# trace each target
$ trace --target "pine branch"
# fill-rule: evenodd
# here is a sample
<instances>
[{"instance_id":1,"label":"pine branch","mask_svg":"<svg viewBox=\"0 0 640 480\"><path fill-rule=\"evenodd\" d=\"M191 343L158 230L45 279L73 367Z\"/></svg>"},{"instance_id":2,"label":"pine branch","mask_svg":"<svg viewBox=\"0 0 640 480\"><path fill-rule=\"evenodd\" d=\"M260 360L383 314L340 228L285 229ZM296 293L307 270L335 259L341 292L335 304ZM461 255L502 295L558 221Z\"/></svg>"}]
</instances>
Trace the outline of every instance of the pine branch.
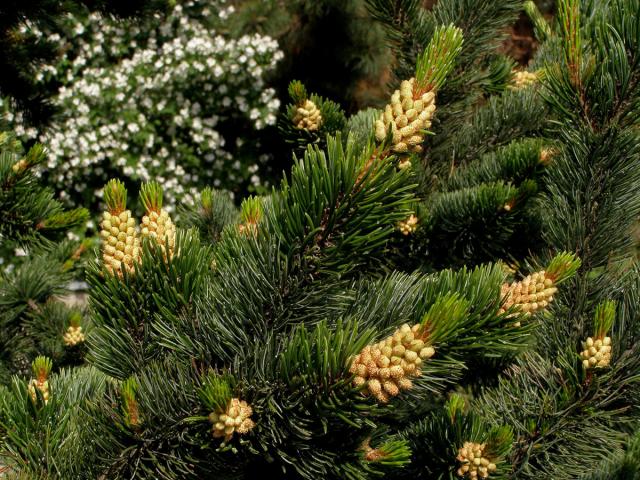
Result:
<instances>
[{"instance_id":1,"label":"pine branch","mask_svg":"<svg viewBox=\"0 0 640 480\"><path fill-rule=\"evenodd\" d=\"M540 131L546 119L546 111L538 96L535 92L527 89L522 91L507 91L501 97L491 96L487 104L477 110L467 123L462 125L460 129L440 141L438 133L434 138L435 144L430 153L433 157L433 163L442 165L448 169L454 166L463 165L498 147L508 144L515 138L531 136Z\"/></svg>"},{"instance_id":2,"label":"pine branch","mask_svg":"<svg viewBox=\"0 0 640 480\"><path fill-rule=\"evenodd\" d=\"M88 368L79 368L71 370L63 370L58 374L52 375L49 380L50 395L46 404L40 401L34 402L27 386L27 381L14 376L10 387L0 387L0 425L5 433L2 449L0 453L7 475L27 475L19 478L49 478L55 476L74 478L86 474L82 467L86 465L82 458L90 458L97 453L93 448L93 442L76 442L77 435L84 420L80 420L82 411L78 407L86 407L86 402L95 400L105 388L105 377L94 369Z\"/></svg>"},{"instance_id":3,"label":"pine branch","mask_svg":"<svg viewBox=\"0 0 640 480\"><path fill-rule=\"evenodd\" d=\"M10 134L5 132L0 135L0 210L3 220L0 226L0 240L26 242L50 237L81 224L87 220L88 212L84 209L65 211L61 203L53 198L53 190L43 186L34 173L34 169L45 161L45 152L42 146L34 145L27 153L23 154L21 145L15 142Z\"/></svg>"},{"instance_id":4,"label":"pine branch","mask_svg":"<svg viewBox=\"0 0 640 480\"><path fill-rule=\"evenodd\" d=\"M392 157L378 158L378 154L371 145L363 151L356 149L354 143L347 140L347 146L343 147L339 138L328 140L327 154L317 149L309 148L302 159L292 168L291 183L284 179L280 192L272 197L272 208L266 212L273 234L280 240L283 251L289 258L300 256L312 276L327 273L343 275L363 264L375 262L384 250L386 242L398 221L405 219L410 214L411 186L406 184L405 176L393 168ZM366 258L362 256L357 252L366 252Z\"/></svg>"},{"instance_id":5,"label":"pine branch","mask_svg":"<svg viewBox=\"0 0 640 480\"><path fill-rule=\"evenodd\" d=\"M176 237L175 255L165 262L157 260L163 258L161 245L144 241L140 265L136 264L134 273L123 272L122 277L110 274L97 261L88 266L88 282L92 287L91 304L95 329L89 341L88 357L93 364L106 373L120 379L125 378L162 353L162 346L155 338L152 326L161 318L171 320L189 310L191 302L202 290L208 279L211 265L211 250L201 244L195 231L179 231Z\"/></svg>"},{"instance_id":6,"label":"pine branch","mask_svg":"<svg viewBox=\"0 0 640 480\"><path fill-rule=\"evenodd\" d=\"M507 250L515 256L523 253L517 251L519 238L531 223L526 210L537 190L534 181L528 180L517 187L499 182L483 184L478 186L435 195L421 206L420 215L424 225L424 234L431 247L431 256L430 261L437 265L458 265L468 263L478 263L497 259Z\"/></svg>"},{"instance_id":7,"label":"pine branch","mask_svg":"<svg viewBox=\"0 0 640 480\"><path fill-rule=\"evenodd\" d=\"M535 2L531 0L525 1L524 9L528 16L531 20L534 26L534 32L536 36L539 41L543 42L548 39L551 34L551 29L549 25L542 15Z\"/></svg>"},{"instance_id":8,"label":"pine branch","mask_svg":"<svg viewBox=\"0 0 640 480\"><path fill-rule=\"evenodd\" d=\"M229 193L209 188L205 188L200 194L200 200L199 204L189 205L183 204L179 206L178 217L185 228L195 228L200 232L200 236L203 241L217 242L220 238L225 227L235 222L238 215L238 211L233 202Z\"/></svg>"},{"instance_id":9,"label":"pine branch","mask_svg":"<svg viewBox=\"0 0 640 480\"><path fill-rule=\"evenodd\" d=\"M444 83L447 77L453 69L458 56L462 50L463 40L462 31L458 28L451 26L445 27L440 27L436 28L428 45L417 60L415 77L418 84L425 91L434 91L440 88Z\"/></svg>"},{"instance_id":10,"label":"pine branch","mask_svg":"<svg viewBox=\"0 0 640 480\"><path fill-rule=\"evenodd\" d=\"M294 154L303 155L308 145L317 145L322 149L326 148L326 139L328 135L334 136L344 129L346 121L345 113L337 103L315 94L309 95L303 84L298 81L292 81L289 85L289 94L293 103L288 105L278 124L280 132L286 142L292 145Z\"/></svg>"},{"instance_id":11,"label":"pine branch","mask_svg":"<svg viewBox=\"0 0 640 480\"><path fill-rule=\"evenodd\" d=\"M508 479L509 467L504 458L509 454L513 435L509 427L491 427L473 412L464 412L464 401L459 397L453 395L447 404L402 432L400 437L407 440L414 453L415 465L410 465L406 476L426 474L435 478L462 476L468 471L483 467L490 478ZM473 461L467 459L467 453L463 450L466 445L480 450L479 465L475 465ZM419 468L418 465L426 465L426 472ZM480 463L480 457L486 461Z\"/></svg>"}]
</instances>

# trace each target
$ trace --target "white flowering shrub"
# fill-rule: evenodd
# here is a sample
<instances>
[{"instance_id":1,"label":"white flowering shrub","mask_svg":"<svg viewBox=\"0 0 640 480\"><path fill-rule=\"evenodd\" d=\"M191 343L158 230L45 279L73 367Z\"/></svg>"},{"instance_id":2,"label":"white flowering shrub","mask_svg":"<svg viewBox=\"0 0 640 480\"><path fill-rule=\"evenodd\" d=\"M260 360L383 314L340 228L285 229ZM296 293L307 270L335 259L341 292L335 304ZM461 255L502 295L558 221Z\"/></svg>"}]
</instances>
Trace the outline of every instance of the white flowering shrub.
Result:
<instances>
[{"instance_id":1,"label":"white flowering shrub","mask_svg":"<svg viewBox=\"0 0 640 480\"><path fill-rule=\"evenodd\" d=\"M192 0L176 6L168 13L140 23L116 21L92 13L83 18L69 17L64 34L48 34L48 39L59 43L63 53L56 65L43 65L38 76L43 85L57 82L58 90L52 101L59 112L43 132L24 127L22 134L34 137L49 148L48 177L64 196L75 202L91 202L107 179L114 176L129 179L131 183L155 179L163 184L169 207L205 184L234 190L245 181L256 187L261 185L259 170L263 158L256 149L255 131L274 124L280 103L273 89L266 87L265 75L273 70L282 55L276 41L267 36L249 35L231 39L217 33L222 21L233 12L233 7L224 8L221 1Z\"/></svg>"}]
</instances>

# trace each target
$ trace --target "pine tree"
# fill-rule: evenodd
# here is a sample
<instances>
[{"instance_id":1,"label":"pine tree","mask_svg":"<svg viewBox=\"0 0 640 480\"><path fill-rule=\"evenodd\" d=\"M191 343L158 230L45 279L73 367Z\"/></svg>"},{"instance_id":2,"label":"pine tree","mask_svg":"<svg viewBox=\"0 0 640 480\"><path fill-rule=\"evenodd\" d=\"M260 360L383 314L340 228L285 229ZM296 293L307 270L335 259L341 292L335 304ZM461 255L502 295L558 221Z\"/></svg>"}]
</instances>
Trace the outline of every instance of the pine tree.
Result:
<instances>
[{"instance_id":1,"label":"pine tree","mask_svg":"<svg viewBox=\"0 0 640 480\"><path fill-rule=\"evenodd\" d=\"M509 262L520 262L541 243L537 236L539 219L535 212L535 203L542 187L542 177L556 151L553 141L544 137L547 109L539 93L539 68L530 72L517 70L513 61L499 51L505 28L514 21L522 5L521 1L440 1L429 11L416 1L369 0L368 4L373 15L386 28L390 46L396 57L391 90L395 90L414 76L413 70L420 55L441 25L454 24L460 28L464 40L446 81L434 91L434 114L425 127L432 134L428 138L406 137L421 151L419 155L402 156L399 166L412 169L420 196L415 206L414 235L397 235L394 248L399 254L394 264L411 272L419 263L425 271L451 266L474 265L503 258L505 250L510 253ZM338 125L325 129L330 133L345 130L365 142L371 138L372 125L381 114L370 108L349 118L345 128ZM305 143L308 132L293 129L286 132L288 141Z\"/></svg>"},{"instance_id":2,"label":"pine tree","mask_svg":"<svg viewBox=\"0 0 640 480\"><path fill-rule=\"evenodd\" d=\"M517 14L519 1L440 0L431 11L412 0L375 0L370 9L387 26L399 60L387 108L362 112L308 146L271 196L246 198L238 212L221 192L203 191L199 203L185 215L189 228L172 230L173 221L165 216L163 233L143 235L131 213L126 215L127 230L103 234L103 254L113 234L124 256L128 237L141 238L139 252L123 264L99 254L88 268L92 329L87 340L89 366L49 374L51 363L40 357L33 362L33 378L16 378L0 392L0 423L5 434L0 455L9 473L34 478L472 478L627 478L637 472L638 376L639 275L630 230L639 214L640 150L638 131L640 1L612 0L606 4L560 0L557 17L550 25L527 3L542 43L530 75L514 75L507 60L496 55L494 35ZM318 124L323 109L308 96L286 114L296 129ZM106 220L126 212L126 189L115 180L108 185ZM142 188L142 204L162 218L160 187L152 183Z\"/></svg>"},{"instance_id":3,"label":"pine tree","mask_svg":"<svg viewBox=\"0 0 640 480\"><path fill-rule=\"evenodd\" d=\"M43 146L35 145L26 152L9 132L1 132L0 137L0 257L7 262L16 248L25 252L25 257L13 258L13 263L1 265L0 278L0 343L2 351L0 358L0 383L7 384L12 374L25 374L31 369L30 364L37 354L45 354L55 360L56 367L80 362L83 355L83 327L87 327L80 309L66 305L60 298L68 293L67 284L79 274L82 264L82 255L87 249L87 243L66 239L64 235L71 228L85 223L89 215L85 209L65 210L60 202L54 199L53 190L43 186L37 175L38 166L47 159Z\"/></svg>"}]
</instances>

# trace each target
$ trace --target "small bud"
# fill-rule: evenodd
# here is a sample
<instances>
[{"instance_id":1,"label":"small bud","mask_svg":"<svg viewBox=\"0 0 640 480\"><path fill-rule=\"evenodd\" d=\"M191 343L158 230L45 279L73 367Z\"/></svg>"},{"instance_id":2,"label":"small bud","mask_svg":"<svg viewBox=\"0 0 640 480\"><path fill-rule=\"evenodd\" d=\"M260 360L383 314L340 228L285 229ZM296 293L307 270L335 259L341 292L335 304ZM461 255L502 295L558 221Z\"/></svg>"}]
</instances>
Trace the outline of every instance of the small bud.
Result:
<instances>
[{"instance_id":1,"label":"small bud","mask_svg":"<svg viewBox=\"0 0 640 480\"><path fill-rule=\"evenodd\" d=\"M15 174L20 174L29 168L29 162L24 158L18 161L14 164L12 165L12 169Z\"/></svg>"},{"instance_id":2,"label":"small bud","mask_svg":"<svg viewBox=\"0 0 640 480\"><path fill-rule=\"evenodd\" d=\"M489 458L485 457L486 444L480 444L473 442L465 442L463 447L459 448L456 460L461 463L460 467L456 471L457 475L461 477L473 479L480 478L488 478L490 473L497 469L496 465Z\"/></svg>"},{"instance_id":3,"label":"small bud","mask_svg":"<svg viewBox=\"0 0 640 480\"><path fill-rule=\"evenodd\" d=\"M399 395L400 391L411 389L412 383L409 376L416 376L420 374L420 367L423 361L420 357L423 352L426 359L434 355L435 351L431 346L424 347L424 340L416 337L421 330L419 325L403 325L390 336L384 340L372 346L366 346L353 360L349 371L355 374L353 385L358 388L366 387L362 390L363 394L370 394L382 403L388 402L390 398Z\"/></svg>"},{"instance_id":4,"label":"small bud","mask_svg":"<svg viewBox=\"0 0 640 480\"><path fill-rule=\"evenodd\" d=\"M142 185L140 193L141 202L145 208L145 214L142 219L141 231L143 239L145 237L154 239L160 247L163 253L165 260L172 257L174 253L176 234L176 229L167 211L162 208L163 196L162 188L158 182L150 182ZM203 201L207 201L207 194L205 190L203 193ZM168 247L168 251L164 250Z\"/></svg>"},{"instance_id":5,"label":"small bud","mask_svg":"<svg viewBox=\"0 0 640 480\"><path fill-rule=\"evenodd\" d=\"M597 338L588 337L583 343L584 350L579 354L585 369L602 368L609 366L611 359L611 337Z\"/></svg>"},{"instance_id":6,"label":"small bud","mask_svg":"<svg viewBox=\"0 0 640 480\"><path fill-rule=\"evenodd\" d=\"M70 325L67 330L63 336L63 340L66 346L71 347L75 346L85 341L85 336L83 332L81 326L76 326Z\"/></svg>"},{"instance_id":7,"label":"small bud","mask_svg":"<svg viewBox=\"0 0 640 480\"><path fill-rule=\"evenodd\" d=\"M293 116L292 120L296 128L298 129L310 131L316 131L320 129L322 122L322 117L319 110L314 102L309 99L306 99L303 104L297 107Z\"/></svg>"},{"instance_id":8,"label":"small bud","mask_svg":"<svg viewBox=\"0 0 640 480\"><path fill-rule=\"evenodd\" d=\"M540 80L537 74L533 72L523 71L517 71L513 73L512 81L510 88L517 90L523 89L535 84Z\"/></svg>"},{"instance_id":9,"label":"small bud","mask_svg":"<svg viewBox=\"0 0 640 480\"><path fill-rule=\"evenodd\" d=\"M546 147L541 150L540 153L539 161L541 165L547 166L550 164L554 157L558 154L558 150L556 148L550 147Z\"/></svg>"},{"instance_id":10,"label":"small bud","mask_svg":"<svg viewBox=\"0 0 640 480\"><path fill-rule=\"evenodd\" d=\"M503 313L512 307L514 307L524 313L531 314L548 306L553 299L553 295L558 290L553 285L552 279L545 277L545 272L541 271L528 276L520 282L513 282L511 285L507 284L502 284L502 289L503 303L500 309L500 313Z\"/></svg>"},{"instance_id":11,"label":"small bud","mask_svg":"<svg viewBox=\"0 0 640 480\"><path fill-rule=\"evenodd\" d=\"M214 438L220 438L224 437L225 442L230 441L235 432L241 435L248 433L255 425L250 418L253 412L252 408L246 401L236 398L232 398L227 405L225 410L220 410L211 414L209 418L213 425L212 432Z\"/></svg>"},{"instance_id":12,"label":"small bud","mask_svg":"<svg viewBox=\"0 0 640 480\"><path fill-rule=\"evenodd\" d=\"M391 148L393 152L401 154L406 153L418 153L422 151L422 144L424 140L424 133L431 125L431 121L435 108L434 100L435 96L433 92L426 92L419 98L414 99L415 79L411 78L402 82L399 89L392 94L390 102L375 124L375 137L380 142L385 139L390 128L393 135Z\"/></svg>"},{"instance_id":13,"label":"small bud","mask_svg":"<svg viewBox=\"0 0 640 480\"><path fill-rule=\"evenodd\" d=\"M407 219L398 223L398 228L403 235L407 236L413 233L417 230L418 221L418 217L413 214L411 214Z\"/></svg>"}]
</instances>

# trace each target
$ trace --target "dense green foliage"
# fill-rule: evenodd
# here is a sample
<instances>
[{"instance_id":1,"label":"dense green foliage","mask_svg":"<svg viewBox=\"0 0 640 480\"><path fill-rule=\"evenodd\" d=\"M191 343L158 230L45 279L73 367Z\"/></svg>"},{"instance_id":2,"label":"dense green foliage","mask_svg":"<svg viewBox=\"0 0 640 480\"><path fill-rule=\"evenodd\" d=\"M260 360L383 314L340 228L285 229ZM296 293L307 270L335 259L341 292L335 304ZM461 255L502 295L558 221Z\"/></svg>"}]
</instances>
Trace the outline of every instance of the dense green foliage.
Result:
<instances>
[{"instance_id":1,"label":"dense green foliage","mask_svg":"<svg viewBox=\"0 0 640 480\"><path fill-rule=\"evenodd\" d=\"M134 268L112 271L98 254L88 267L91 329L87 337L87 365L49 374L46 359L35 359L32 378L23 372L0 391L1 458L10 473L31 478L281 478L286 479L475 478L506 479L634 478L638 471L640 278L631 232L640 211L640 139L638 135L640 88L640 0L559 1L557 17L549 23L527 2L541 45L529 74L513 71L513 62L499 52L499 35L525 6L519 1L440 0L429 10L416 0L370 0L369 12L384 28L396 60L392 90L410 90L412 100L393 92L387 114L371 108L348 117L330 100L308 92L301 82L290 84L291 104L281 120L281 133L292 148L295 164L268 196L246 198L238 210L224 193L206 188L194 206L184 206L173 252L166 253L174 238L149 235L149 210L139 235L122 202L110 202L102 224L102 253L118 249L130 256ZM415 118L429 118L431 131L398 132ZM139 239L141 250L125 249L132 237ZM395 148L407 137L412 148ZM131 221L130 231L114 227ZM435 96L436 111L426 109Z\"/></svg>"},{"instance_id":2,"label":"dense green foliage","mask_svg":"<svg viewBox=\"0 0 640 480\"><path fill-rule=\"evenodd\" d=\"M63 337L69 326L76 322L82 323L82 308L65 305L59 297L68 293L68 283L78 276L86 244L63 237L70 228L84 224L89 216L85 209L65 210L59 201L55 200L52 189L43 186L36 173L46 157L43 147L37 144L25 152L20 144L7 132L0 133L0 214L2 218L0 225L0 326L0 378L2 383L8 383L12 374L19 373L23 375L29 372L31 361L39 354L45 354L54 360L57 368L67 364L82 363L83 347L66 348ZM23 256L13 257L14 250L21 251Z\"/></svg>"}]
</instances>

